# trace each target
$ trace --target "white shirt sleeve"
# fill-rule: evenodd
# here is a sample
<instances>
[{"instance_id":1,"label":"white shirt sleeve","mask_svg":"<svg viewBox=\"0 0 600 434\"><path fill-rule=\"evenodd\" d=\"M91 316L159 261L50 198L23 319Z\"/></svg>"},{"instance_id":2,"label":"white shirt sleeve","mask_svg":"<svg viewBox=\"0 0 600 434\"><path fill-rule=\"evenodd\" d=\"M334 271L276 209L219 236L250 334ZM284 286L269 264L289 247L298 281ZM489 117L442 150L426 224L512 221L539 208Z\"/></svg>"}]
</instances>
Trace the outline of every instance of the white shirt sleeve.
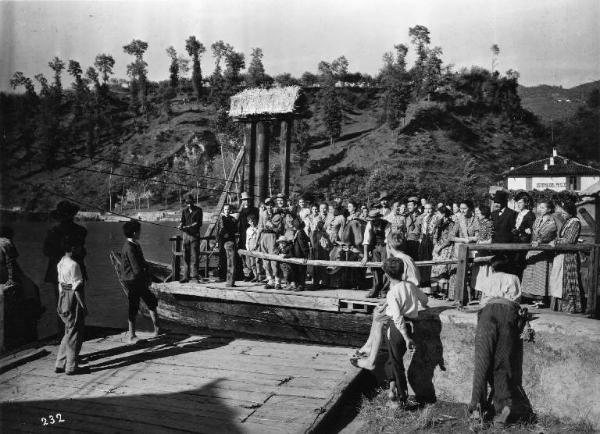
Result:
<instances>
[{"instance_id":1,"label":"white shirt sleeve","mask_svg":"<svg viewBox=\"0 0 600 434\"><path fill-rule=\"evenodd\" d=\"M371 243L371 223L369 220L366 225L363 238L363 245L370 245Z\"/></svg>"},{"instance_id":2,"label":"white shirt sleeve","mask_svg":"<svg viewBox=\"0 0 600 434\"><path fill-rule=\"evenodd\" d=\"M399 305L402 301L398 299L398 292L390 289L387 294L386 299L387 305L386 310L386 314L391 317L394 324L404 337L407 333L407 329L405 320Z\"/></svg>"}]
</instances>

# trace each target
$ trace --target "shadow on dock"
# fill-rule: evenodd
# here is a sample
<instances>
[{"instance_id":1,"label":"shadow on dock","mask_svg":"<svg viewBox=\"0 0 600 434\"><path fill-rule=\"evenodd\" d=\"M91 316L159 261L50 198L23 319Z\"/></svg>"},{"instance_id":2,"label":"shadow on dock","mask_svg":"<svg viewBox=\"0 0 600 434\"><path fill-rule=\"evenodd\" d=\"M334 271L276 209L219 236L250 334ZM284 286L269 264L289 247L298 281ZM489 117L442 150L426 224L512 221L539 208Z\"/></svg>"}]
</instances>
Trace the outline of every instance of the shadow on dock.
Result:
<instances>
[{"instance_id":1,"label":"shadow on dock","mask_svg":"<svg viewBox=\"0 0 600 434\"><path fill-rule=\"evenodd\" d=\"M225 400L218 397L220 379L215 379L201 388L178 393L160 394L148 394L86 398L75 398L4 403L0 405L0 431L7 433L22 432L48 432L49 428L59 429L64 432L80 433L85 432L135 432L154 433L189 432L226 432L235 434L245 432L240 425L242 416L232 407L224 403Z\"/></svg>"}]
</instances>

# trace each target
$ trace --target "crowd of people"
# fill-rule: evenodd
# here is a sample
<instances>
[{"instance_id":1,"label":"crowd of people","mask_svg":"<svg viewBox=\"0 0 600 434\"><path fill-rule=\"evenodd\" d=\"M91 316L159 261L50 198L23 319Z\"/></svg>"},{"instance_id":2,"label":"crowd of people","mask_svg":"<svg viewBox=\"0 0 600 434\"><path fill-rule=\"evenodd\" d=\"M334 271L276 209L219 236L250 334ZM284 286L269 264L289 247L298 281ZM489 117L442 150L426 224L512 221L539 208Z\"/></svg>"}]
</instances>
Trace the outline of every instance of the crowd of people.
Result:
<instances>
[{"instance_id":1,"label":"crowd of people","mask_svg":"<svg viewBox=\"0 0 600 434\"><path fill-rule=\"evenodd\" d=\"M332 201L311 203L301 196L294 204L282 194L267 198L256 208L249 193L242 193L238 211L226 204L217 220L216 234L219 262L218 277L230 287L240 280L265 283L265 289L307 290L306 282L311 280L313 290L323 287L337 288L368 289L367 298L384 298L389 285L382 268L371 268L372 279L367 279L367 268L343 267L343 261L382 262L391 255L389 239L392 234L401 233L404 240L401 250L415 261L435 261L432 266L420 267L420 287L426 294L451 300L455 299L456 264L446 263L456 258L459 244L478 243L518 243L536 245L576 244L579 240L581 225L573 202L566 200L555 203L545 199L536 204L527 192L518 193L514 198L517 210L508 207L509 194L501 189L492 198L492 207L485 203L475 205L471 199L466 199L449 204L437 203L411 196L405 201L395 200L384 190L373 207L351 201L345 203L338 197ZM531 251L525 254L515 253L510 255L510 272L522 279L523 298L535 304L571 313L581 313L585 307L585 298L579 271L580 263L578 252L558 253L543 251ZM197 278L199 231L202 224L202 212L190 197L183 213L180 227L184 232L185 267L182 282ZM469 298L479 298L486 290L491 270L489 265L470 266ZM336 261L329 267L299 265L237 254L239 249L283 257ZM481 257L486 252L476 252Z\"/></svg>"}]
</instances>

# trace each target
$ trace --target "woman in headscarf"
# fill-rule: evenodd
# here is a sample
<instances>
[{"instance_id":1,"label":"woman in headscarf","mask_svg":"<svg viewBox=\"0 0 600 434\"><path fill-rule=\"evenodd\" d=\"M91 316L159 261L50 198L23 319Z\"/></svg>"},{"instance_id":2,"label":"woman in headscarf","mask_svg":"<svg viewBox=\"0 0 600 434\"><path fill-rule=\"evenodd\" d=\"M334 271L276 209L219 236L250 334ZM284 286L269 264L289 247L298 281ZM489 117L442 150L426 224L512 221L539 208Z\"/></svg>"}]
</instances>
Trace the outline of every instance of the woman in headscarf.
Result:
<instances>
[{"instance_id":1,"label":"woman in headscarf","mask_svg":"<svg viewBox=\"0 0 600 434\"><path fill-rule=\"evenodd\" d=\"M552 269L549 281L549 292L552 299L551 307L555 310L571 313L580 313L584 311L585 307L585 297L581 282L580 273L580 260L578 252L564 252L556 255L553 261ZM561 214L565 217L565 222L560 230L556 239L550 242L551 245L577 244L581 230L581 222L576 216L576 206L571 200L562 200L556 210L556 212Z\"/></svg>"},{"instance_id":2,"label":"woman in headscarf","mask_svg":"<svg viewBox=\"0 0 600 434\"><path fill-rule=\"evenodd\" d=\"M433 240L434 246L431 258L435 261L449 260L453 257L454 243L449 239L454 229L454 223L452 220L452 213L449 209L442 205L437 207L436 214L436 226L434 231ZM436 286L441 291L448 295L449 281L451 277L455 275L456 271L456 267L451 264L438 264L433 266L431 270L432 292L436 292Z\"/></svg>"},{"instance_id":3,"label":"woman in headscarf","mask_svg":"<svg viewBox=\"0 0 600 434\"><path fill-rule=\"evenodd\" d=\"M545 251L538 251L532 250L527 253L526 258L526 267L523 272L522 287L523 297L539 301L547 305L548 294L549 272L550 264L552 260L552 253ZM543 200L538 205L538 212L539 216L534 223L532 230L532 236L531 245L535 247L540 244L548 244L556 239L558 231L557 223L553 215L555 208L554 202L547 200Z\"/></svg>"}]
</instances>

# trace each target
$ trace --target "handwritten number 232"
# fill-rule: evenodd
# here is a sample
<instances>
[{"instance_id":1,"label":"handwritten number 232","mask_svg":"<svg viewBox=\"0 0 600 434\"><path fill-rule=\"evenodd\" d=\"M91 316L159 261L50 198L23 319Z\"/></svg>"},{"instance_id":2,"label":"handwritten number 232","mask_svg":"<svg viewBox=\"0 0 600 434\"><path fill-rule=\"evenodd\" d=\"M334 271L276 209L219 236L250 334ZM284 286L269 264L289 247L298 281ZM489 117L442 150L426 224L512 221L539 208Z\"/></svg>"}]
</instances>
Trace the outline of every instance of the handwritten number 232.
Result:
<instances>
[{"instance_id":1,"label":"handwritten number 232","mask_svg":"<svg viewBox=\"0 0 600 434\"><path fill-rule=\"evenodd\" d=\"M66 420L63 419L61 413L57 413L56 415L49 415L48 418L44 417L41 418L42 425L45 426L52 425L56 423L64 423Z\"/></svg>"}]
</instances>

